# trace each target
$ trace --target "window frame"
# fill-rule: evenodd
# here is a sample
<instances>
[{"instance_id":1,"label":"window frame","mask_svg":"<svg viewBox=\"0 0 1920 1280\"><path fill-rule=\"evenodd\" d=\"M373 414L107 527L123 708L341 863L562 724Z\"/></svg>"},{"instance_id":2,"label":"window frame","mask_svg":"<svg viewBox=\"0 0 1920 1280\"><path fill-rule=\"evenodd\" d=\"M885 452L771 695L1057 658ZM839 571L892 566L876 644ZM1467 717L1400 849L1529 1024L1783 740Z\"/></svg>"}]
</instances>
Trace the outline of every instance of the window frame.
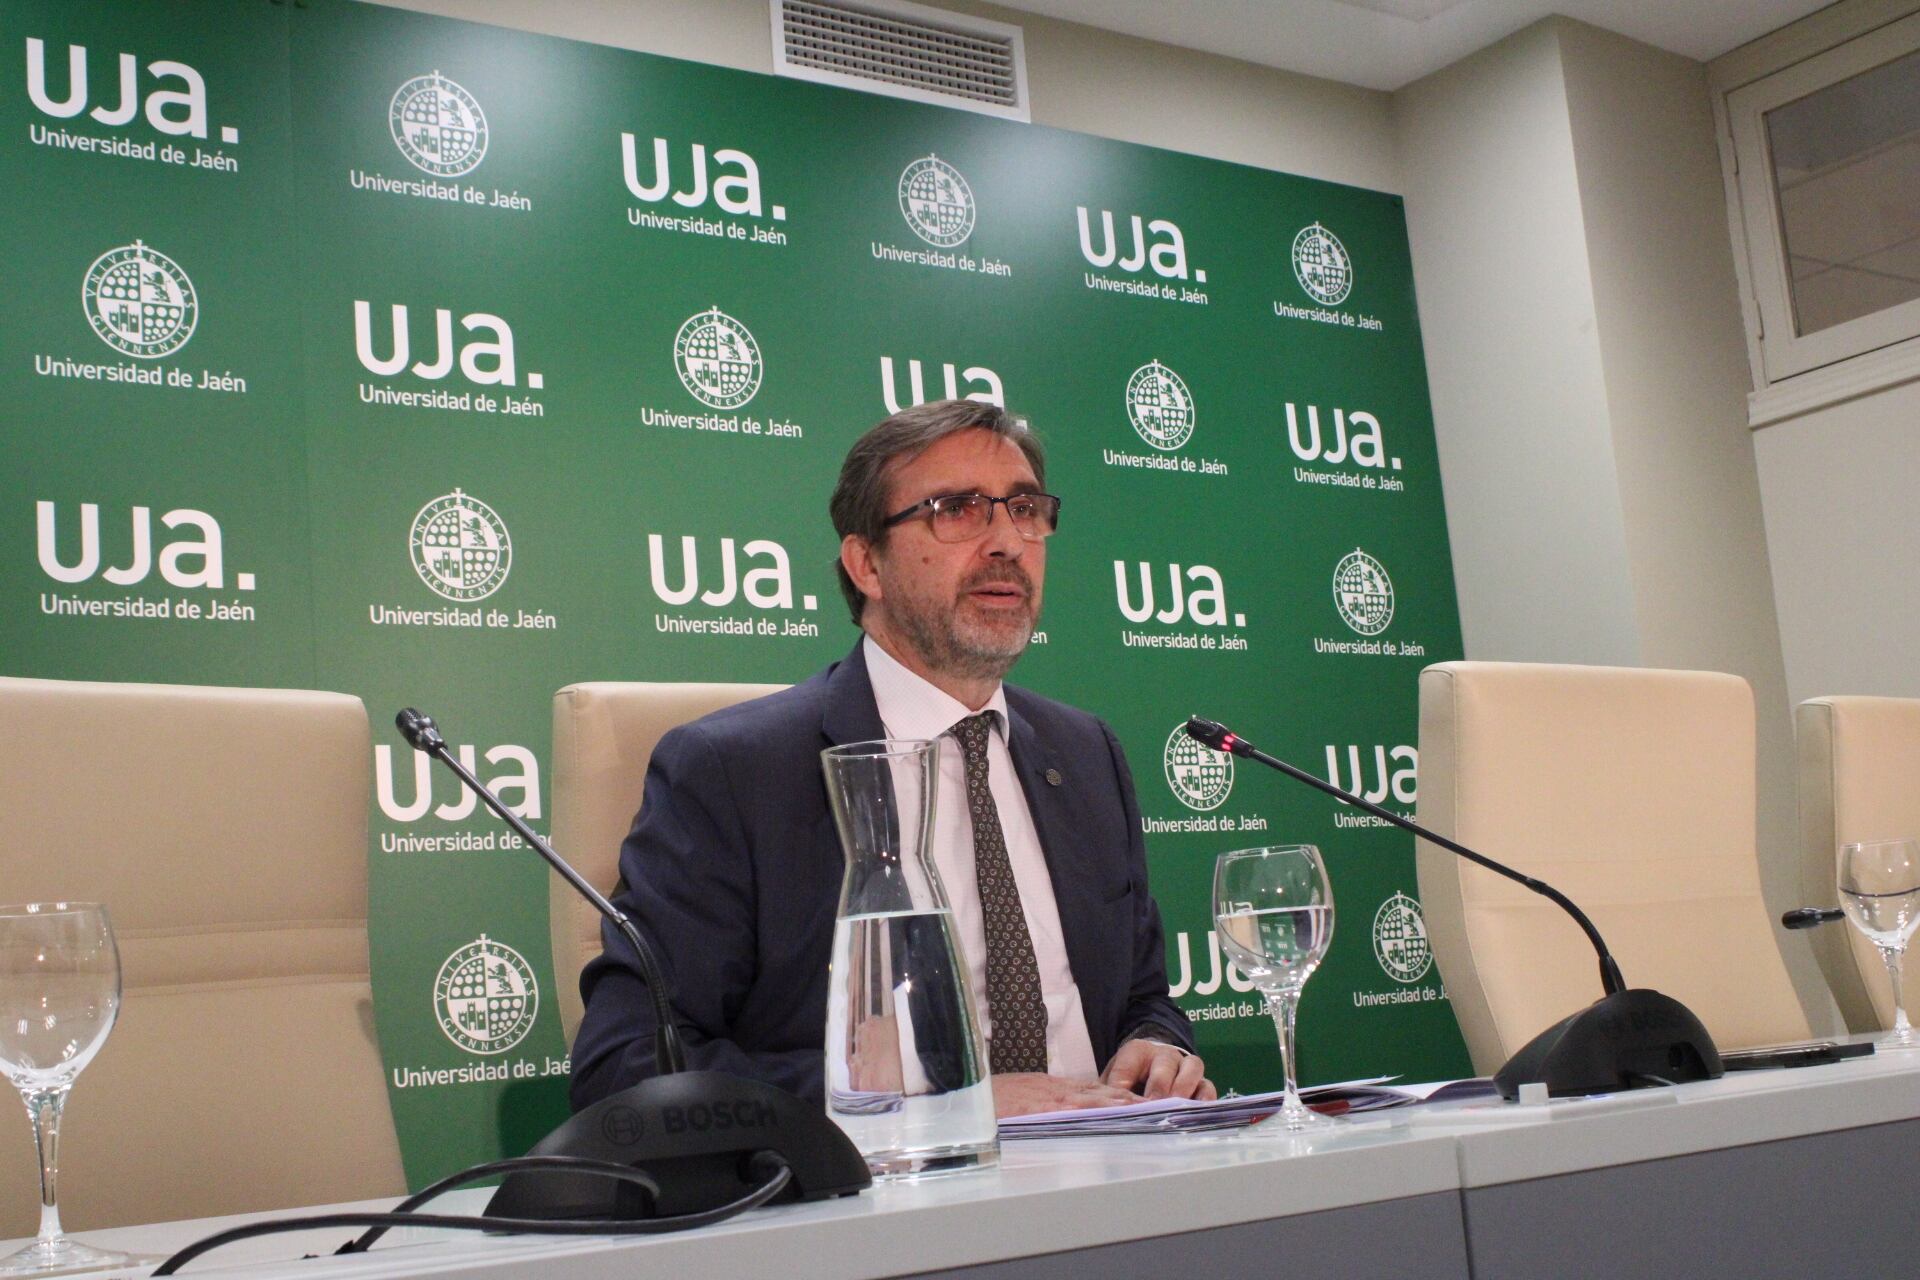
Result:
<instances>
[{"instance_id":1,"label":"window frame","mask_svg":"<svg viewBox=\"0 0 1920 1280\"><path fill-rule=\"evenodd\" d=\"M1765 123L1766 112L1920 50L1920 11L1902 3L1907 12L1861 30L1829 32L1835 37L1810 49L1804 40L1789 41L1767 65L1747 58L1737 85L1723 74L1714 76L1731 228L1734 235L1755 391L1749 399L1749 424L1754 426L1920 377L1920 299L1914 299L1804 335L1795 333L1787 256Z\"/></svg>"}]
</instances>

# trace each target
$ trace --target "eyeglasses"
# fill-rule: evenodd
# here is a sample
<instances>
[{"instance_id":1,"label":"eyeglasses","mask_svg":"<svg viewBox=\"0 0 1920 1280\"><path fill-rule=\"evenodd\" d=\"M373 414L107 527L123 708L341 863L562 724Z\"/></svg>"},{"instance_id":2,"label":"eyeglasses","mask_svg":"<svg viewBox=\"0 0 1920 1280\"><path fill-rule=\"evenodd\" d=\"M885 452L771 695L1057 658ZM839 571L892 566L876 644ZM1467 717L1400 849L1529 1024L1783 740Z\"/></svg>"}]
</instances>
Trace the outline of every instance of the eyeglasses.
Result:
<instances>
[{"instance_id":1,"label":"eyeglasses","mask_svg":"<svg viewBox=\"0 0 1920 1280\"><path fill-rule=\"evenodd\" d=\"M978 493L960 493L928 498L889 517L883 523L884 529L924 516L935 539L949 544L968 541L983 534L991 523L996 506L1004 505L1015 530L1027 541L1039 541L1052 535L1056 530L1061 498L1047 494L1019 494L997 498Z\"/></svg>"}]
</instances>

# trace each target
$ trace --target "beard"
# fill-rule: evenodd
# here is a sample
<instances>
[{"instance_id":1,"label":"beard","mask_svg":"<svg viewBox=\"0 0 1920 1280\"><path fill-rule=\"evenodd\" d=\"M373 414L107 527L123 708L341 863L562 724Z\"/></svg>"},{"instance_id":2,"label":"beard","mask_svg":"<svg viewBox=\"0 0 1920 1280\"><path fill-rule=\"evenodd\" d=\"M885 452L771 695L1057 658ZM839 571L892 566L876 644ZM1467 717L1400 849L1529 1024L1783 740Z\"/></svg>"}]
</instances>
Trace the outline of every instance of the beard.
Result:
<instances>
[{"instance_id":1,"label":"beard","mask_svg":"<svg viewBox=\"0 0 1920 1280\"><path fill-rule=\"evenodd\" d=\"M983 568L961 583L958 600L943 600L906 591L897 584L884 596L887 616L904 641L912 646L931 669L967 679L1001 679L1017 662L1030 641L1036 621L1032 580L1020 565L1009 562ZM984 611L966 596L975 589L997 583L1018 586L1025 594L1025 602L1020 609Z\"/></svg>"}]
</instances>

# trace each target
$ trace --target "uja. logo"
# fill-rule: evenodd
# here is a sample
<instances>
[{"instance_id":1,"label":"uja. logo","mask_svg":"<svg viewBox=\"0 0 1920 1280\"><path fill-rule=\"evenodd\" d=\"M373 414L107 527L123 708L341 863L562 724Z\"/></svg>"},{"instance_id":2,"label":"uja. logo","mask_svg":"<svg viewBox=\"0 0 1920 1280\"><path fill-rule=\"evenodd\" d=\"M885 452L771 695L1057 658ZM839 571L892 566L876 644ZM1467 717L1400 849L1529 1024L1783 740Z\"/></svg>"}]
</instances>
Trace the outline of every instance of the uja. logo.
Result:
<instances>
[{"instance_id":1,"label":"uja. logo","mask_svg":"<svg viewBox=\"0 0 1920 1280\"><path fill-rule=\"evenodd\" d=\"M148 62L145 69L154 82L142 103L138 83L138 60L133 53L122 52L117 55L119 102L110 108L104 101L87 112L90 97L87 46L74 44L67 46L67 85L65 98L56 100L49 92L45 44L40 38L26 37L26 88L33 106L50 117L65 119L85 113L103 126L122 127L132 123L143 108L147 123L163 135L209 137L207 88L204 78L194 67L175 60L159 59ZM237 128L221 127L221 142L232 145L240 140Z\"/></svg>"},{"instance_id":2,"label":"uja. logo","mask_svg":"<svg viewBox=\"0 0 1920 1280\"><path fill-rule=\"evenodd\" d=\"M1381 423L1374 414L1358 410L1345 411L1336 407L1331 410L1330 430L1324 442L1319 408L1311 403L1304 406L1305 435L1301 426L1303 416L1292 401L1285 404L1289 445L1295 455L1304 461L1337 465L1349 461L1360 467L1401 469L1402 463L1398 456L1388 457L1385 453Z\"/></svg>"},{"instance_id":3,"label":"uja. logo","mask_svg":"<svg viewBox=\"0 0 1920 1280\"><path fill-rule=\"evenodd\" d=\"M1412 804L1417 800L1418 751L1411 745L1372 744L1372 780L1368 779L1363 760L1364 747L1358 744L1346 744L1346 766L1343 774L1339 745L1329 744L1325 747L1328 782L1375 804L1383 803L1390 796L1399 803ZM1392 767L1404 762L1404 767Z\"/></svg>"},{"instance_id":4,"label":"uja. logo","mask_svg":"<svg viewBox=\"0 0 1920 1280\"><path fill-rule=\"evenodd\" d=\"M58 508L54 501L41 500L36 503L37 548L39 565L49 577L66 584L84 583L97 575L117 586L131 586L147 579L156 566L151 508L141 505L131 507L126 565L102 567L101 505L88 502L79 503L77 557L70 563L61 559ZM157 566L161 579L173 587L223 589L226 582L223 532L218 520L205 511L188 508L168 509L158 521L167 530L181 531L158 549ZM253 572L234 574L234 589L252 592L257 584Z\"/></svg>"},{"instance_id":5,"label":"uja. logo","mask_svg":"<svg viewBox=\"0 0 1920 1280\"><path fill-rule=\"evenodd\" d=\"M1335 235L1316 222L1298 233L1292 243L1291 258L1296 279L1309 296L1323 305L1334 306L1347 299L1353 284L1352 263L1343 245Z\"/></svg>"},{"instance_id":6,"label":"uja. logo","mask_svg":"<svg viewBox=\"0 0 1920 1280\"><path fill-rule=\"evenodd\" d=\"M534 1026L539 1000L538 985L531 967L517 951L482 934L477 940L454 951L441 966L434 981L433 1000L437 1020L444 1034L457 1046L472 1053L489 1055L503 1053L521 1042Z\"/></svg>"},{"instance_id":7,"label":"uja. logo","mask_svg":"<svg viewBox=\"0 0 1920 1280\"><path fill-rule=\"evenodd\" d=\"M680 537L680 586L671 586L668 581L671 569L664 536L653 532L647 536L650 579L655 595L668 605L681 606L697 598L713 608L729 605L741 594L753 608L793 610L795 598L790 553L779 543L764 539L747 540L742 548L744 563L736 558L736 539L721 537L715 565L720 581L703 592L699 540L690 534ZM801 600L804 610L817 610L818 596L807 593Z\"/></svg>"},{"instance_id":8,"label":"uja. logo","mask_svg":"<svg viewBox=\"0 0 1920 1280\"><path fill-rule=\"evenodd\" d=\"M1383 971L1392 979L1403 984L1411 984L1424 977L1432 966L1432 952L1420 904L1415 900L1397 892L1379 906L1374 918L1372 931L1374 954Z\"/></svg>"},{"instance_id":9,"label":"uja. logo","mask_svg":"<svg viewBox=\"0 0 1920 1280\"><path fill-rule=\"evenodd\" d=\"M1133 604L1127 562L1116 560L1114 564L1117 605L1122 615L1131 622L1144 623L1150 618L1166 624L1177 624L1187 619L1197 625L1245 627L1245 613L1230 612L1226 601L1224 581L1218 570L1206 565L1195 565L1185 570L1178 564L1168 565L1166 605L1156 612L1156 595L1150 562L1138 562L1137 574L1140 590L1140 604Z\"/></svg>"},{"instance_id":10,"label":"uja. logo","mask_svg":"<svg viewBox=\"0 0 1920 1280\"><path fill-rule=\"evenodd\" d=\"M1385 568L1378 560L1357 549L1338 561L1333 577L1333 595L1340 617L1354 631L1364 636L1374 636L1385 630L1393 618L1395 605L1394 588Z\"/></svg>"},{"instance_id":11,"label":"uja. logo","mask_svg":"<svg viewBox=\"0 0 1920 1280\"><path fill-rule=\"evenodd\" d=\"M1153 448L1163 451L1177 450L1190 439L1196 425L1196 411L1191 391L1177 373L1155 360L1133 371L1126 386L1126 404L1129 421L1139 436Z\"/></svg>"},{"instance_id":12,"label":"uja. logo","mask_svg":"<svg viewBox=\"0 0 1920 1280\"><path fill-rule=\"evenodd\" d=\"M457 489L424 505L413 519L409 540L412 563L421 580L433 591L449 600L470 601L487 598L503 585L511 568L512 551L508 530L493 508Z\"/></svg>"},{"instance_id":13,"label":"uja. logo","mask_svg":"<svg viewBox=\"0 0 1920 1280\"><path fill-rule=\"evenodd\" d=\"M716 409L735 409L751 401L761 385L764 361L756 341L744 324L713 307L686 320L676 334L673 350L676 372L688 392L703 403Z\"/></svg>"},{"instance_id":14,"label":"uja. logo","mask_svg":"<svg viewBox=\"0 0 1920 1280\"><path fill-rule=\"evenodd\" d=\"M443 177L461 176L475 169L484 159L488 142L488 128L484 113L472 94L437 71L405 81L396 91L389 107L389 126L395 144L410 163L425 172Z\"/></svg>"},{"instance_id":15,"label":"uja. logo","mask_svg":"<svg viewBox=\"0 0 1920 1280\"><path fill-rule=\"evenodd\" d=\"M1005 395L1001 379L996 372L983 366L971 366L959 373L953 363L945 362L944 367L945 399L962 398L959 378L964 377L967 382L966 399L1005 408ZM902 404L896 384L894 360L889 356L880 356L882 398L890 413L899 413L905 407L927 403L921 360L913 359L906 361L909 398Z\"/></svg>"},{"instance_id":16,"label":"uja. logo","mask_svg":"<svg viewBox=\"0 0 1920 1280\"><path fill-rule=\"evenodd\" d=\"M412 764L412 797L403 801L398 794L401 779L396 777L392 745L381 742L374 747L375 798L382 813L394 823L411 824L431 815L443 822L460 822L476 812L477 794L443 770L434 770L432 761L425 753L402 749ZM490 775L480 778L513 813L534 822L542 818L540 769L532 750L522 745L502 743L482 751L473 743L448 744L466 770L479 776L481 760L490 766ZM443 798L449 786L454 790L451 800Z\"/></svg>"},{"instance_id":17,"label":"uja. logo","mask_svg":"<svg viewBox=\"0 0 1920 1280\"><path fill-rule=\"evenodd\" d=\"M1137 273L1144 265L1163 278L1186 280L1190 275L1183 235L1177 224L1163 218L1143 222L1143 215L1130 215L1131 248L1122 253L1124 237L1116 241L1114 215L1111 210L1100 210L1101 247L1096 250L1087 206L1076 206L1080 249L1086 261L1096 268L1115 266L1124 271ZM1190 273L1196 283L1205 283L1207 276L1205 269L1195 269Z\"/></svg>"},{"instance_id":18,"label":"uja. logo","mask_svg":"<svg viewBox=\"0 0 1920 1280\"><path fill-rule=\"evenodd\" d=\"M1188 735L1184 720L1167 739L1163 753L1163 763L1166 780L1173 794L1189 808L1203 812L1218 808L1229 796L1234 780L1234 764L1231 756L1206 747Z\"/></svg>"},{"instance_id":19,"label":"uja. logo","mask_svg":"<svg viewBox=\"0 0 1920 1280\"><path fill-rule=\"evenodd\" d=\"M976 217L974 196L964 177L952 166L930 155L908 165L899 178L898 197L902 214L911 229L925 242L941 248L954 248L964 243L974 230Z\"/></svg>"},{"instance_id":20,"label":"uja. logo","mask_svg":"<svg viewBox=\"0 0 1920 1280\"><path fill-rule=\"evenodd\" d=\"M1191 933L1179 930L1173 938L1176 955L1174 967L1175 976L1169 987L1168 995L1174 999L1190 993L1200 996L1212 995L1225 984L1234 992L1245 993L1255 990L1255 984L1241 973L1223 954L1216 930L1206 930L1202 959L1208 962L1209 972L1205 978L1198 978L1195 968Z\"/></svg>"},{"instance_id":21,"label":"uja. logo","mask_svg":"<svg viewBox=\"0 0 1920 1280\"><path fill-rule=\"evenodd\" d=\"M477 336L455 349L453 311L441 306L432 310L436 345L431 362L425 359L412 363L411 373L426 380L438 380L451 374L457 356L461 376L478 385L517 386L517 360L514 334L508 322L494 313L474 312L460 317L460 329ZM381 377L395 376L407 369L414 347L409 305L390 305L391 356L382 359L375 351L376 328L370 300L354 300L355 349L358 360L369 371ZM529 370L525 383L532 391L544 388L543 374ZM482 365L483 360L491 361L491 369Z\"/></svg>"},{"instance_id":22,"label":"uja. logo","mask_svg":"<svg viewBox=\"0 0 1920 1280\"><path fill-rule=\"evenodd\" d=\"M140 241L102 253L88 268L83 285L83 304L89 324L104 343L126 355L141 359L154 359L172 354L189 342L198 321L198 301L192 282L175 261Z\"/></svg>"},{"instance_id":23,"label":"uja. logo","mask_svg":"<svg viewBox=\"0 0 1920 1280\"><path fill-rule=\"evenodd\" d=\"M691 209L707 203L709 196L723 212L760 218L763 209L758 166L750 154L733 148L718 148L712 153L713 173L709 174L707 146L698 142L690 144L690 190L674 192L667 138L655 136L652 140L653 179L649 184L641 181L634 133L621 133L624 182L631 193L640 199L654 204L670 196L675 204ZM772 205L771 216L774 221L784 221L787 214L784 205ZM727 172L730 165L738 172Z\"/></svg>"}]
</instances>

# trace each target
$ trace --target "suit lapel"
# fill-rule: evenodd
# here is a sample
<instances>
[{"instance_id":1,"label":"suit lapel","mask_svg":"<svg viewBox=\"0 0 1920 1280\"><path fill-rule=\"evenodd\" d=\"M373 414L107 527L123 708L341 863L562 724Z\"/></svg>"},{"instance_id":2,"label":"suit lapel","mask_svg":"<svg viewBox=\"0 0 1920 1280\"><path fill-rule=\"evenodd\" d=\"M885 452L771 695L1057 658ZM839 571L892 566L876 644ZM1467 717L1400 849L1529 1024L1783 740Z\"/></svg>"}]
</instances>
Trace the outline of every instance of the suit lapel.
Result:
<instances>
[{"instance_id":1,"label":"suit lapel","mask_svg":"<svg viewBox=\"0 0 1920 1280\"><path fill-rule=\"evenodd\" d=\"M851 653L828 672L822 714L820 748L885 738L867 671L862 646L857 643ZM817 852L822 883L832 883L827 905L830 918L845 870L845 855L826 792L825 779L817 767L819 806L814 816L812 843Z\"/></svg>"},{"instance_id":2,"label":"suit lapel","mask_svg":"<svg viewBox=\"0 0 1920 1280\"><path fill-rule=\"evenodd\" d=\"M884 738L886 734L878 712L875 697L864 659L864 640L855 644L850 654L829 673L822 722L823 745L832 746Z\"/></svg>"}]
</instances>

